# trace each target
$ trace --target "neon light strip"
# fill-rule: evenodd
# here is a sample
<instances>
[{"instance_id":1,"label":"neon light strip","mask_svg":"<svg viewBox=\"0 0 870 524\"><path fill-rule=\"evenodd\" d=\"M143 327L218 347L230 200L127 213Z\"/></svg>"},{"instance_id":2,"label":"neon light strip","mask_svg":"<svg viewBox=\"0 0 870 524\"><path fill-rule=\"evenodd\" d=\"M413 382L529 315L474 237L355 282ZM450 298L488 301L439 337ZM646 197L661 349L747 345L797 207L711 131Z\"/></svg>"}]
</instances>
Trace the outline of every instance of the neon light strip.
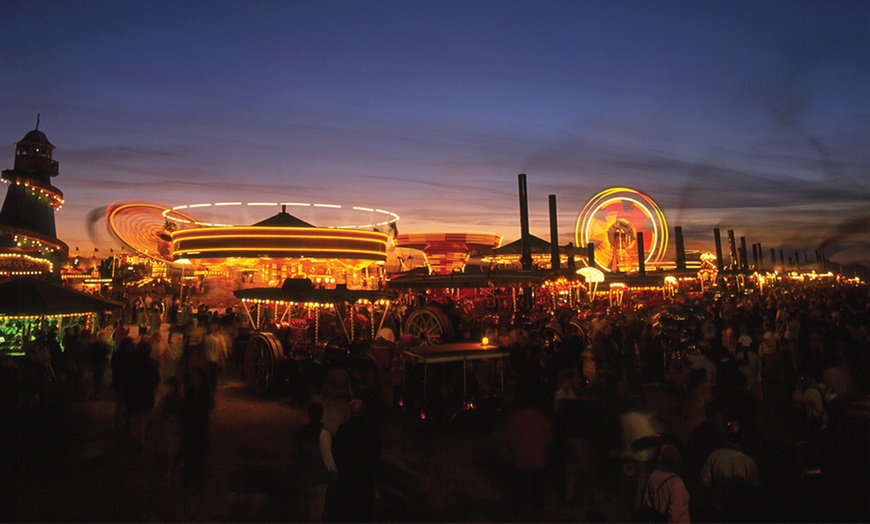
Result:
<instances>
[{"instance_id":1,"label":"neon light strip","mask_svg":"<svg viewBox=\"0 0 870 524\"><path fill-rule=\"evenodd\" d=\"M186 209L213 206L227 207L232 206L259 206L264 207L279 206L278 203L255 202L251 203L233 202L217 203L185 204L167 208L163 206L139 203L121 205L116 210L127 208L147 207L161 210L161 214L164 218L186 224L209 227L235 227L234 224L213 223L199 221L183 215L173 217L172 212ZM323 229L360 229L387 225L400 219L398 214L387 210L353 206L353 210L388 215L383 222L368 223L356 225L345 225L327 226ZM316 204L297 202L281 202L281 206L306 207L311 207L341 209L343 205L331 204Z\"/></svg>"},{"instance_id":2,"label":"neon light strip","mask_svg":"<svg viewBox=\"0 0 870 524\"><path fill-rule=\"evenodd\" d=\"M225 234L219 231L184 230L175 232L172 235L173 241L185 241L204 240L246 238L293 239L306 239L341 240L375 242L386 244L388 236L386 234L374 232L359 232L363 234L356 236L344 234L327 235L329 234L308 234L288 235L286 231L276 231L277 234L237 233L228 232ZM218 234L202 234L211 232Z\"/></svg>"},{"instance_id":3,"label":"neon light strip","mask_svg":"<svg viewBox=\"0 0 870 524\"><path fill-rule=\"evenodd\" d=\"M234 247L230 248L222 247L214 247L210 248L201 248L196 251L189 251L182 249L173 252L173 255L186 254L190 255L203 253L232 252L259 253L265 252L276 253L353 253L360 255L375 255L379 257L387 256L383 251L371 251L359 249L318 248L313 250L309 247L300 247L296 248L286 247L272 247L268 248L254 247ZM320 258L318 257L304 257L307 258Z\"/></svg>"}]
</instances>

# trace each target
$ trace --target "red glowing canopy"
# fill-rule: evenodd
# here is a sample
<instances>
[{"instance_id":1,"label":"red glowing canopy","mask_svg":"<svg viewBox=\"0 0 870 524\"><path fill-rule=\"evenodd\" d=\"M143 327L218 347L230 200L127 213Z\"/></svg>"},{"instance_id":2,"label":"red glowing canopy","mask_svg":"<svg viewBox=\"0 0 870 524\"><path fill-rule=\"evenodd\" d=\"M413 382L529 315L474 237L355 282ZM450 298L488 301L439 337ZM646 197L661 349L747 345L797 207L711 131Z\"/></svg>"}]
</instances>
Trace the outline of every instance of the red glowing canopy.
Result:
<instances>
[{"instance_id":1,"label":"red glowing canopy","mask_svg":"<svg viewBox=\"0 0 870 524\"><path fill-rule=\"evenodd\" d=\"M489 233L452 233L426 232L424 233L398 234L395 241L397 247L417 249L424 252L428 264L433 272L439 274L450 274L454 269L463 270L471 252L500 245L502 236Z\"/></svg>"}]
</instances>

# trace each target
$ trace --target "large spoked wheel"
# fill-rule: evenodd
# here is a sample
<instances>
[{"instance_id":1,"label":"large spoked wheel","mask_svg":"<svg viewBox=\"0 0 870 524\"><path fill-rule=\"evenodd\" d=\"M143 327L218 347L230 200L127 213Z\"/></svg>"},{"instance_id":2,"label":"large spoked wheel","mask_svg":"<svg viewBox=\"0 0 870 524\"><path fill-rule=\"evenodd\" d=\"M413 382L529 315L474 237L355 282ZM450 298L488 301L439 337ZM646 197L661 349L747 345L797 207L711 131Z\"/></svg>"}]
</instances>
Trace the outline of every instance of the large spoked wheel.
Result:
<instances>
[{"instance_id":1,"label":"large spoked wheel","mask_svg":"<svg viewBox=\"0 0 870 524\"><path fill-rule=\"evenodd\" d=\"M283 356L283 352L280 342L272 333L258 333L251 338L247 345L245 353L245 381L250 390L257 394L265 394L275 386L279 366Z\"/></svg>"},{"instance_id":2,"label":"large spoked wheel","mask_svg":"<svg viewBox=\"0 0 870 524\"><path fill-rule=\"evenodd\" d=\"M438 309L430 307L425 307L412 312L406 320L404 328L404 333L412 336L415 340L419 340L421 344L438 344L450 342L453 337L453 330L449 319L445 313Z\"/></svg>"}]
</instances>

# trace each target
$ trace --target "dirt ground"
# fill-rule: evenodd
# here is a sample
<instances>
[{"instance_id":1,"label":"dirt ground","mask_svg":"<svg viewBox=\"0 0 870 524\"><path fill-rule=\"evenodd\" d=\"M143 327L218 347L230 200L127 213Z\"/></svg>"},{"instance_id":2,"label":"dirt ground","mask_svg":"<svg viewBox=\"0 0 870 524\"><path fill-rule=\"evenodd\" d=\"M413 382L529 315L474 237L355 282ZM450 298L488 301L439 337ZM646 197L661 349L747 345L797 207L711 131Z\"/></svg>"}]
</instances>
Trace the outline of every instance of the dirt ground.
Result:
<instances>
[{"instance_id":1,"label":"dirt ground","mask_svg":"<svg viewBox=\"0 0 870 524\"><path fill-rule=\"evenodd\" d=\"M260 397L249 392L240 380L218 387L209 433L207 478L202 493L185 489L180 475L168 480L151 444L139 445L114 428L115 399L111 391L105 391L98 399L69 401L64 408L31 414L18 421L18 447L14 460L14 495L4 521L42 522L305 522L306 516L293 482L291 464L295 453L293 434L308 418L303 407L288 396ZM530 517L514 515L507 509L503 495L505 467L497 434L457 433L411 420L394 408L373 412L381 431L384 451L374 521L386 522L527 521ZM586 512L560 501L554 494L545 512L533 518L539 521L584 521ZM315 398L326 405L326 427L336 427L347 417L347 399L334 395L319 395ZM619 515L619 506L602 494L598 503Z\"/></svg>"},{"instance_id":2,"label":"dirt ground","mask_svg":"<svg viewBox=\"0 0 870 524\"><path fill-rule=\"evenodd\" d=\"M308 419L303 405L287 395L259 396L250 393L240 380L231 380L217 389L210 427L206 479L202 492L185 489L180 475L168 480L151 444L139 445L114 428L115 395L107 388L99 398L71 400L3 419L0 449L0 520L22 522L305 522L306 513L293 480L291 464L295 453L294 434ZM551 485L544 511L519 516L508 509L507 468L502 431L497 425L490 431L459 430L419 419L392 406L368 411L381 431L383 451L374 520L380 522L626 522L630 517L622 486L614 482L592 491L587 502L566 502ZM766 449L758 466L767 473L764 521L783 521L827 514L824 507L794 491L793 473L782 467L791 461L787 435L780 432L782 414L773 409L764 412ZM347 398L332 390L313 397L326 405L325 425L333 431L347 416ZM799 513L806 508L816 509L817 513Z\"/></svg>"}]
</instances>

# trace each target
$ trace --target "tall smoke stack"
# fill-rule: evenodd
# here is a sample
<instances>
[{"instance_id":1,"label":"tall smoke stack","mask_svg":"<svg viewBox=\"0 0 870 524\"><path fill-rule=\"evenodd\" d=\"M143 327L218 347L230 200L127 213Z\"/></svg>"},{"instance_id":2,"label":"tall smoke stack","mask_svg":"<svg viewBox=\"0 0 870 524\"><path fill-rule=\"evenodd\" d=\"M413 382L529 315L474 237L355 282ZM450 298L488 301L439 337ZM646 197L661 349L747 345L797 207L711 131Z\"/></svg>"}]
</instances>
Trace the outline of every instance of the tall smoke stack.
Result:
<instances>
[{"instance_id":1,"label":"tall smoke stack","mask_svg":"<svg viewBox=\"0 0 870 524\"><path fill-rule=\"evenodd\" d=\"M730 269L739 269L739 261L736 244L734 230L727 230L727 236L729 245L730 263Z\"/></svg>"},{"instance_id":2,"label":"tall smoke stack","mask_svg":"<svg viewBox=\"0 0 870 524\"><path fill-rule=\"evenodd\" d=\"M551 194L549 197L549 209L550 231L551 255L551 269L556 270L560 270L560 249L558 233L558 226L556 200L556 195Z\"/></svg>"},{"instance_id":3,"label":"tall smoke stack","mask_svg":"<svg viewBox=\"0 0 870 524\"><path fill-rule=\"evenodd\" d=\"M529 227L528 201L527 190L526 174L518 174L519 194L520 214L521 236L521 244L522 248L521 263L523 270L532 270L531 245Z\"/></svg>"},{"instance_id":4,"label":"tall smoke stack","mask_svg":"<svg viewBox=\"0 0 870 524\"><path fill-rule=\"evenodd\" d=\"M639 276L643 277L646 276L645 261L644 236L643 232L637 232L637 247L638 259L639 267L638 265Z\"/></svg>"},{"instance_id":5,"label":"tall smoke stack","mask_svg":"<svg viewBox=\"0 0 870 524\"><path fill-rule=\"evenodd\" d=\"M676 265L677 269L686 269L686 257L684 243L684 239L682 231L682 227L676 226L674 229L676 245Z\"/></svg>"},{"instance_id":6,"label":"tall smoke stack","mask_svg":"<svg viewBox=\"0 0 870 524\"><path fill-rule=\"evenodd\" d=\"M716 252L717 260L717 270L722 271L724 267L724 262L723 257L721 237L721 233L719 228L714 228L714 240Z\"/></svg>"}]
</instances>

